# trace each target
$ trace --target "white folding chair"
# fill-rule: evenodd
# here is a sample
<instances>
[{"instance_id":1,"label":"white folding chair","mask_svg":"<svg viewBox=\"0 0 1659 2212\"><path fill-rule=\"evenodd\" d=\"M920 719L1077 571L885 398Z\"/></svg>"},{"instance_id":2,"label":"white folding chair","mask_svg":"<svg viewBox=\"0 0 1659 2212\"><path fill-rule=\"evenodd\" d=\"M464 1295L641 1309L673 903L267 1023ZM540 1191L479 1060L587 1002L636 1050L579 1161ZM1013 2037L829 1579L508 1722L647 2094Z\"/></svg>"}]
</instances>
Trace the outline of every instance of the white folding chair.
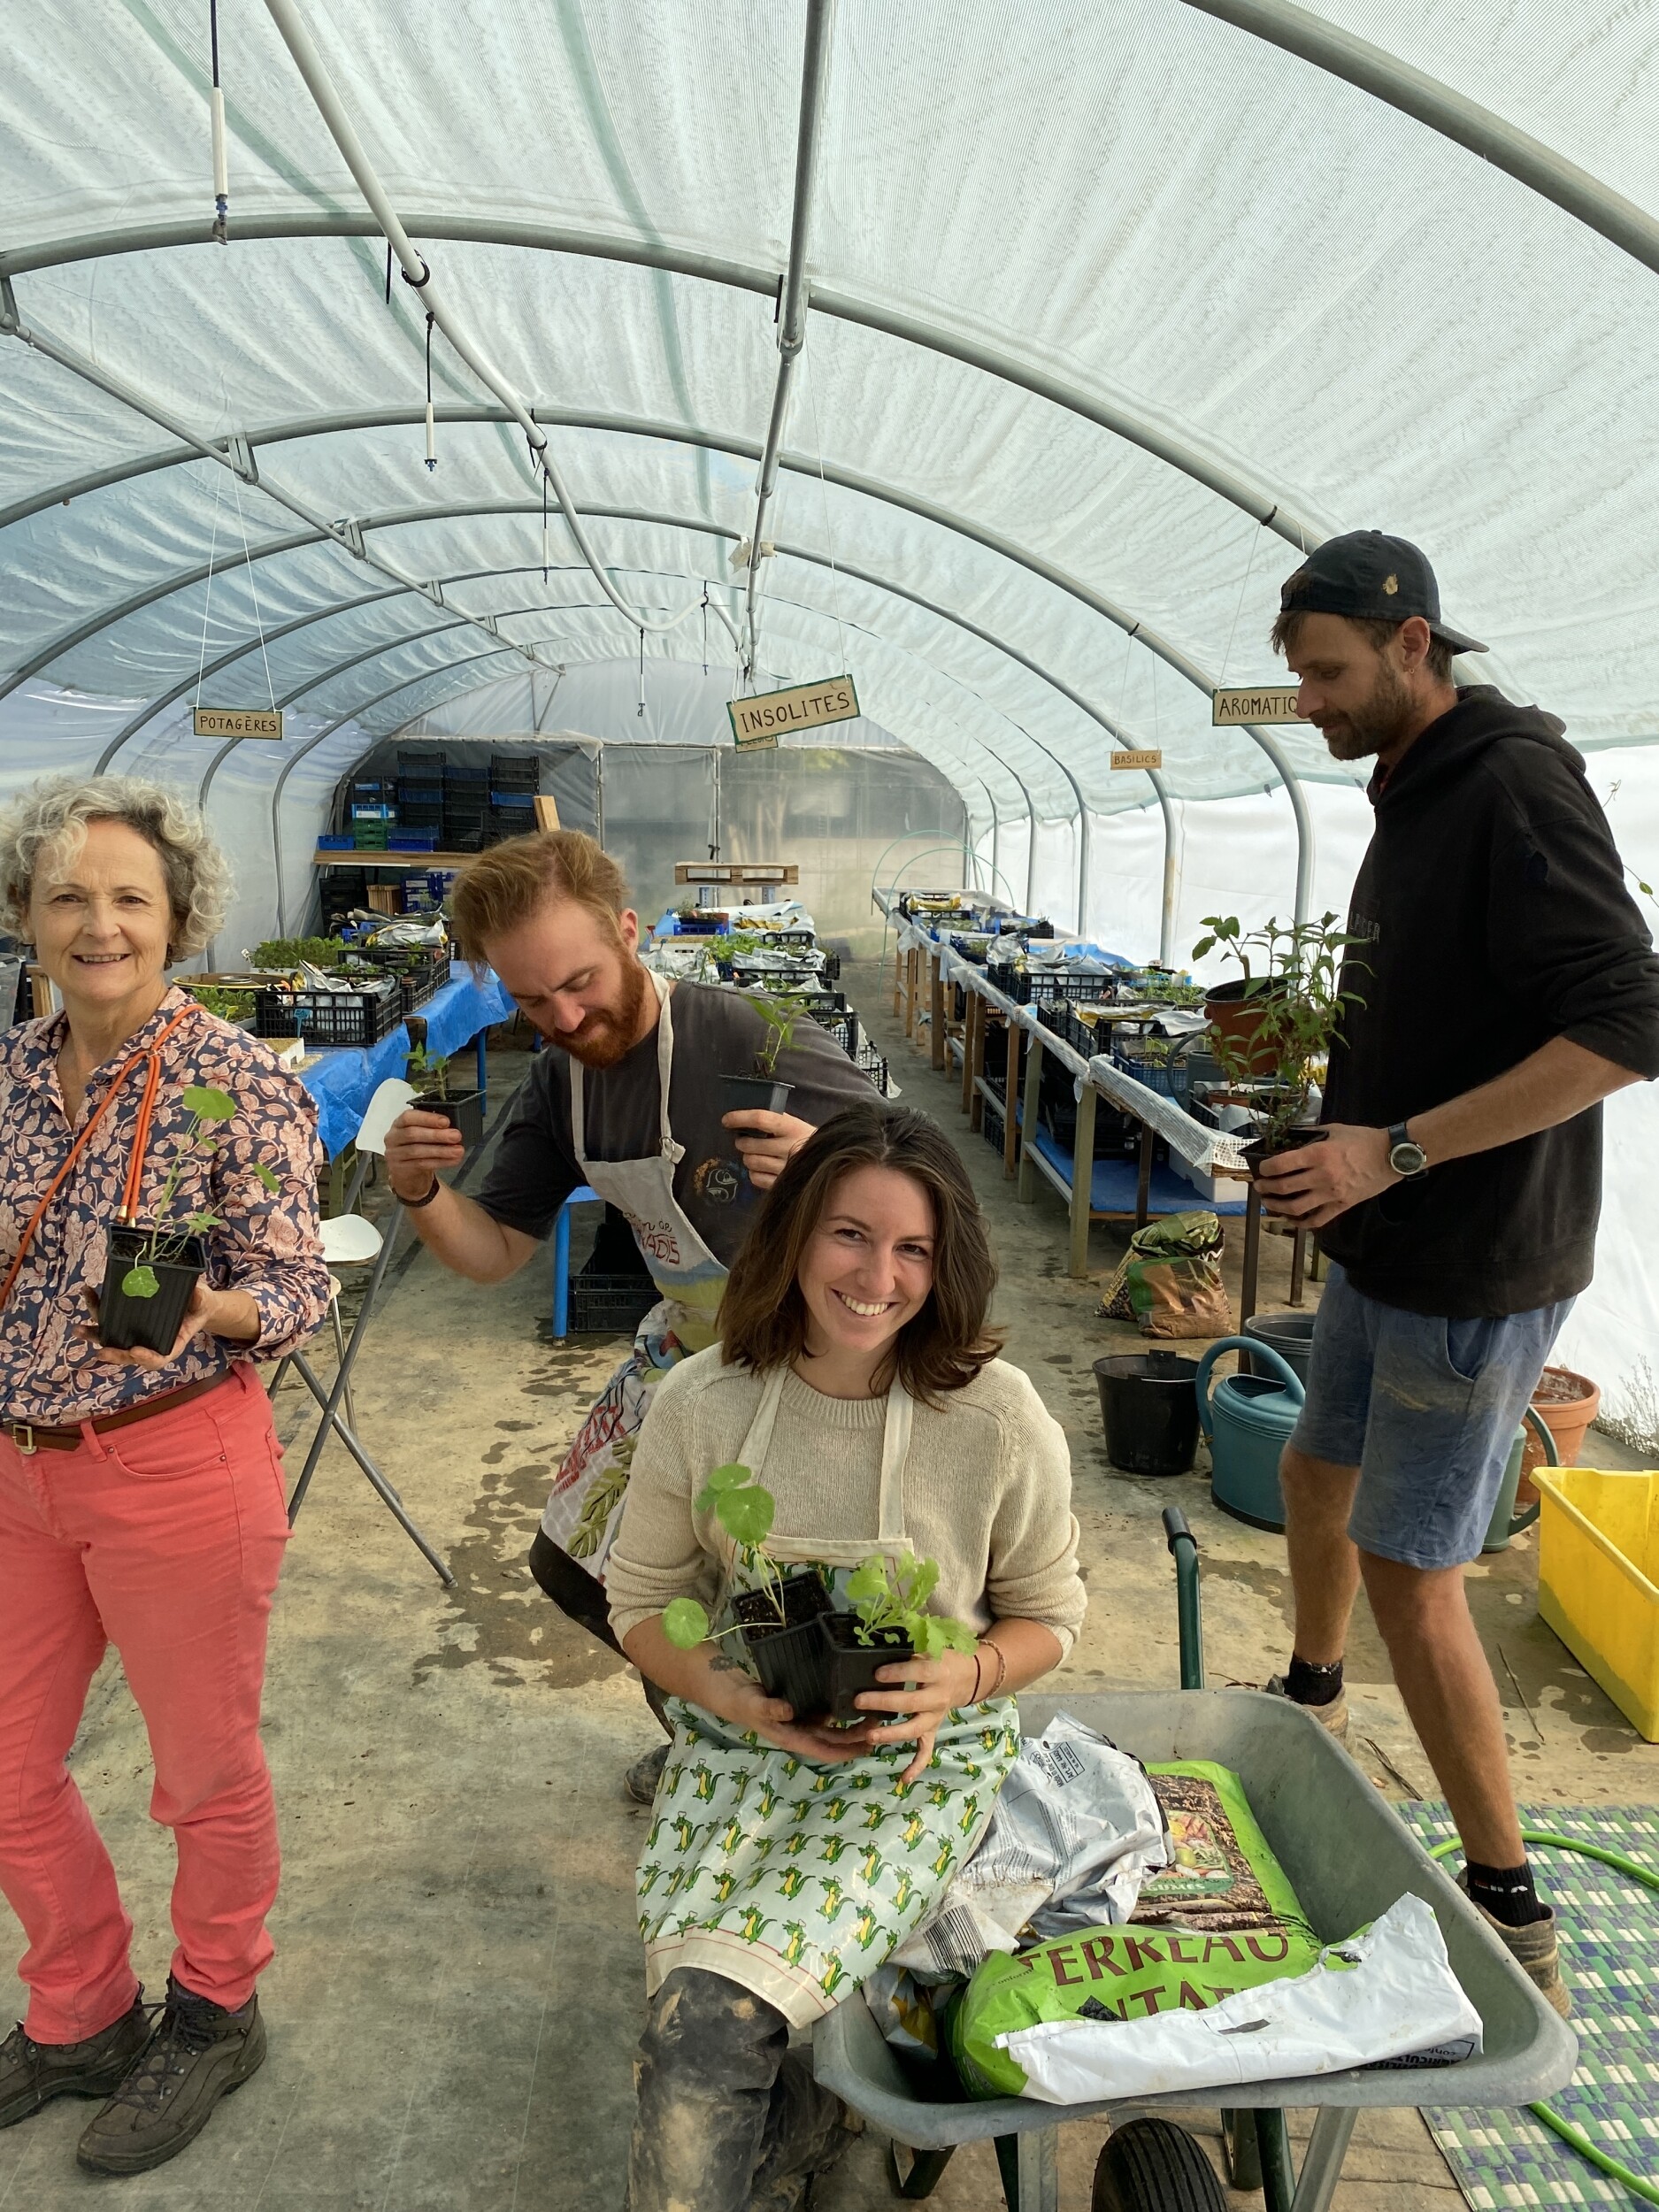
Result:
<instances>
[{"instance_id":1,"label":"white folding chair","mask_svg":"<svg viewBox=\"0 0 1659 2212\"><path fill-rule=\"evenodd\" d=\"M350 1209L359 1195L372 1157L384 1156L386 1134L391 1124L416 1095L411 1085L392 1079L377 1087L355 1140L359 1160L346 1197L347 1210L321 1225L323 1253L331 1268L372 1264L372 1273L348 1339L337 1310L341 1286L336 1277L330 1304L339 1364L331 1386L326 1391L302 1350L289 1354L278 1369L272 1390L290 1365L299 1373L322 1412L287 1510L290 1526L296 1521L329 1434L337 1434L373 1487L445 1585L454 1586L455 1575L406 1510L397 1492L373 1461L357 1434L350 1378L367 1325L387 1273L403 1217L403 1206L395 1204L385 1233Z\"/></svg>"}]
</instances>

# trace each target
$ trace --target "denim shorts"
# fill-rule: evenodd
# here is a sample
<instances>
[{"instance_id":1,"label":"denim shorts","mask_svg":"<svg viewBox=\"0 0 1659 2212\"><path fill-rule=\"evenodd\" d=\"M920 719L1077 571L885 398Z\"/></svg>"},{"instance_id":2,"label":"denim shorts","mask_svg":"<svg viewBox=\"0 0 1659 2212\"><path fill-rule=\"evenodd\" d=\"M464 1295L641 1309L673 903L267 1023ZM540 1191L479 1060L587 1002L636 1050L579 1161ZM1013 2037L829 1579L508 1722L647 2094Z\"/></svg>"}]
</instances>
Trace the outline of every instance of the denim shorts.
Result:
<instances>
[{"instance_id":1,"label":"denim shorts","mask_svg":"<svg viewBox=\"0 0 1659 2212\"><path fill-rule=\"evenodd\" d=\"M1572 1300L1501 1318L1448 1320L1385 1305L1352 1288L1341 1267L1331 1263L1314 1325L1306 1402L1289 1441L1310 1456L1361 1471L1348 1533L1362 1551L1410 1566L1434 1570L1466 1563L1480 1551L1517 1428Z\"/></svg>"}]
</instances>

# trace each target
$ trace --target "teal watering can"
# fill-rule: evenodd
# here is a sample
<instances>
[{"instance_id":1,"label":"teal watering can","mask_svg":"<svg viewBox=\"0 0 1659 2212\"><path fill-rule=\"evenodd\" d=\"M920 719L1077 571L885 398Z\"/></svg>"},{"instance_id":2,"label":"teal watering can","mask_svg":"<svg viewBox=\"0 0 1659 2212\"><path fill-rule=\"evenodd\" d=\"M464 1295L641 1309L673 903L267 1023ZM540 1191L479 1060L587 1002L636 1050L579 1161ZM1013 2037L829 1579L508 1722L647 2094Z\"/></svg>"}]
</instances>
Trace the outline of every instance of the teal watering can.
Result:
<instances>
[{"instance_id":1,"label":"teal watering can","mask_svg":"<svg viewBox=\"0 0 1659 2212\"><path fill-rule=\"evenodd\" d=\"M1225 1512L1253 1526L1276 1533L1284 1531L1285 1515L1279 1479L1279 1459L1305 1400L1302 1384L1288 1363L1261 1340L1234 1336L1219 1340L1202 1356L1194 1383L1200 1420L1212 1453L1212 1501ZM1226 1376L1210 1390L1210 1374L1216 1359L1228 1351L1249 1354L1254 1373Z\"/></svg>"}]
</instances>

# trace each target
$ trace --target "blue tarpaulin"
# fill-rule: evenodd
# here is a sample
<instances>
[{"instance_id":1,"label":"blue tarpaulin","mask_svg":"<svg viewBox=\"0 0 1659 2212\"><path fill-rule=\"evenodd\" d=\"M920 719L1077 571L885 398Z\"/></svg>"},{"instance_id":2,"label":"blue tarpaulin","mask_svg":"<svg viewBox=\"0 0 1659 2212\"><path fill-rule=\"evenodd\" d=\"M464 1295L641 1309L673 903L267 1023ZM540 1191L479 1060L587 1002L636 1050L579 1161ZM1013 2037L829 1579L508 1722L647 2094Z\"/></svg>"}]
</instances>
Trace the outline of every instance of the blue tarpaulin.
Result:
<instances>
[{"instance_id":1,"label":"blue tarpaulin","mask_svg":"<svg viewBox=\"0 0 1659 2212\"><path fill-rule=\"evenodd\" d=\"M380 1082L402 1076L411 1045L407 1027L401 1022L382 1041L366 1049L342 1048L321 1050L312 1065L299 1071L299 1079L318 1102L320 1135L329 1159L337 1156L354 1139L370 1101ZM449 979L419 1012L426 1024L427 1050L435 1056L450 1055L491 1025L511 1018L514 1005L493 972L478 983L465 963L454 962Z\"/></svg>"}]
</instances>

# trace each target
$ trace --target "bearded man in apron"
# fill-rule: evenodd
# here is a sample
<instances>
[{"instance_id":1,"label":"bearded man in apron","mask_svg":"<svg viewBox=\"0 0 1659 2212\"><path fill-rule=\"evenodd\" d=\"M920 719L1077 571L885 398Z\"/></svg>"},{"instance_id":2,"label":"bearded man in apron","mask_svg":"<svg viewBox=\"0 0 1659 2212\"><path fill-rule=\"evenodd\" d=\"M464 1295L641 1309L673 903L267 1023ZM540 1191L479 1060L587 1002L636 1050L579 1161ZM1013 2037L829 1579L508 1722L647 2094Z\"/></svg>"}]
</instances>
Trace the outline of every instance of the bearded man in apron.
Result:
<instances>
[{"instance_id":1,"label":"bearded man in apron","mask_svg":"<svg viewBox=\"0 0 1659 2212\"><path fill-rule=\"evenodd\" d=\"M439 1179L464 1156L461 1135L442 1118L410 1110L395 1122L386 1141L388 1177L423 1241L442 1263L475 1283L499 1283L521 1270L551 1232L566 1197L585 1184L626 1215L659 1296L562 1463L529 1560L537 1581L559 1609L615 1650L603 1585L607 1553L622 1509L636 1437L657 1381L680 1359L711 1345L724 1284L764 1192L817 1126L850 1102L873 1098L873 1088L822 1029L805 1022L777 1060L777 1080L790 1084L789 1112L720 1113L721 1076L750 1072L767 1025L742 994L684 980L671 987L639 961L639 923L618 865L583 833L557 830L513 838L493 847L460 872L452 902L457 933L471 956L488 963L551 1048L538 1056L500 1132L489 1171L475 1199L460 1194ZM629 1769L629 1793L649 1804L663 1767L661 1749Z\"/></svg>"}]
</instances>

